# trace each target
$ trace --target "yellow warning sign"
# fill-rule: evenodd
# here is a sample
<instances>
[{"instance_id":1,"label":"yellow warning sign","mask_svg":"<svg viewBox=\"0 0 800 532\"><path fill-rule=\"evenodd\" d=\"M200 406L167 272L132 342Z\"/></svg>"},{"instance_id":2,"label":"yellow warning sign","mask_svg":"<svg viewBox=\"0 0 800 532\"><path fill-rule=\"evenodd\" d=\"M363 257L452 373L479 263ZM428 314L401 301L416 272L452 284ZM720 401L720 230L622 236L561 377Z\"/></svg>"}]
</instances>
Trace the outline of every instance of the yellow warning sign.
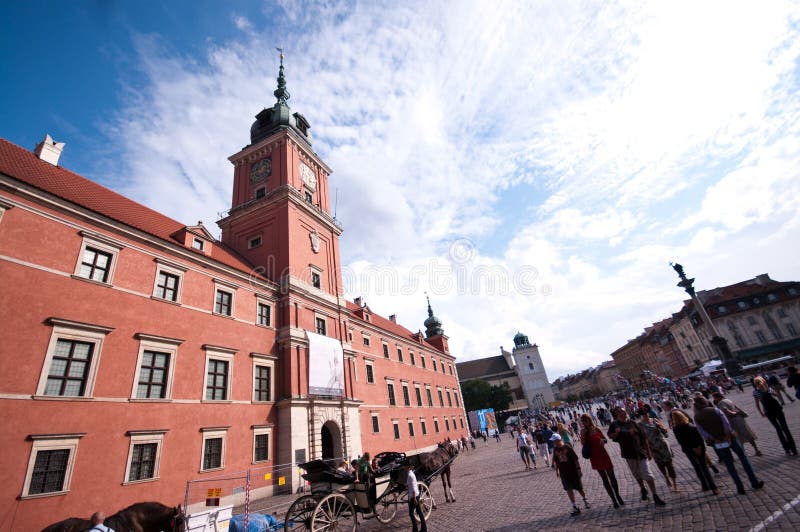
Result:
<instances>
[{"instance_id":1,"label":"yellow warning sign","mask_svg":"<svg viewBox=\"0 0 800 532\"><path fill-rule=\"evenodd\" d=\"M281 486L285 485L286 481L286 478L283 476L282 476L278 478L278 482L279 486Z\"/></svg>"},{"instance_id":2,"label":"yellow warning sign","mask_svg":"<svg viewBox=\"0 0 800 532\"><path fill-rule=\"evenodd\" d=\"M272 479L272 475L271 473L267 473L264 475L264 479L266 480L270 480Z\"/></svg>"},{"instance_id":3,"label":"yellow warning sign","mask_svg":"<svg viewBox=\"0 0 800 532\"><path fill-rule=\"evenodd\" d=\"M220 488L216 488L214 491L214 497L221 497L222 491L222 489Z\"/></svg>"}]
</instances>

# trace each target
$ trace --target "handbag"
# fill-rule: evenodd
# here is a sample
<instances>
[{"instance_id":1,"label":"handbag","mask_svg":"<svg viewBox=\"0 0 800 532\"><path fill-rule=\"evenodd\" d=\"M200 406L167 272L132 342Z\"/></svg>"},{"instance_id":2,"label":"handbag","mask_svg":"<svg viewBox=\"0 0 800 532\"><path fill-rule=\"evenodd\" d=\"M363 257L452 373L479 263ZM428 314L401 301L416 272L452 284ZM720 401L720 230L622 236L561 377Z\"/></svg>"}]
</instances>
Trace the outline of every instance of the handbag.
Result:
<instances>
[{"instance_id":1,"label":"handbag","mask_svg":"<svg viewBox=\"0 0 800 532\"><path fill-rule=\"evenodd\" d=\"M589 442L587 440L587 443L582 446L582 455L584 459L590 459L591 455L591 447Z\"/></svg>"}]
</instances>

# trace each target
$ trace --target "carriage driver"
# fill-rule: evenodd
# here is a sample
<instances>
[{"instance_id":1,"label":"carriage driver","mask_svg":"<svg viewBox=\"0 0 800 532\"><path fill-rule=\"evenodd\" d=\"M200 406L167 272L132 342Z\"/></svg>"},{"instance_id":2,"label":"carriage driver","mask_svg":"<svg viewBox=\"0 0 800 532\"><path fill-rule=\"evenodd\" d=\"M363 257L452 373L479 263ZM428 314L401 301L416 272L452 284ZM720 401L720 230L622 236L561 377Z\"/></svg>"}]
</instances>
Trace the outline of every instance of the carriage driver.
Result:
<instances>
[{"instance_id":1,"label":"carriage driver","mask_svg":"<svg viewBox=\"0 0 800 532\"><path fill-rule=\"evenodd\" d=\"M424 514L420 505L419 494L420 496L419 488L416 476L410 463L407 461L403 463L403 469L407 474L406 485L408 492L408 499L409 515L411 522L413 532L427 532L427 528ZM414 516L415 510L421 524L421 529L417 529L417 522Z\"/></svg>"}]
</instances>

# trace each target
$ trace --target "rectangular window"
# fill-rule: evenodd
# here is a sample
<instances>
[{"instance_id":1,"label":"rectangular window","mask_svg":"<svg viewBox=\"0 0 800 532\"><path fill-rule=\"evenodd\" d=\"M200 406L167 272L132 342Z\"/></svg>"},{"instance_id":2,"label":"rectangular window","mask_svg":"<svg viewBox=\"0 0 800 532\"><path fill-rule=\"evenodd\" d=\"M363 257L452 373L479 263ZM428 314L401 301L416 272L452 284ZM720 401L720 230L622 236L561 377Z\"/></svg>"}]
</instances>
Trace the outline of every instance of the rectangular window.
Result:
<instances>
[{"instance_id":1,"label":"rectangular window","mask_svg":"<svg viewBox=\"0 0 800 532\"><path fill-rule=\"evenodd\" d=\"M397 421L393 421L394 439L398 440L400 439L400 435L399 422Z\"/></svg>"},{"instance_id":2,"label":"rectangular window","mask_svg":"<svg viewBox=\"0 0 800 532\"><path fill-rule=\"evenodd\" d=\"M216 289L215 309L215 313L221 315L230 316L232 315L232 311L233 293L220 289Z\"/></svg>"},{"instance_id":3,"label":"rectangular window","mask_svg":"<svg viewBox=\"0 0 800 532\"><path fill-rule=\"evenodd\" d=\"M266 402L271 400L271 366L255 365L255 373L254 400L260 402Z\"/></svg>"},{"instance_id":4,"label":"rectangular window","mask_svg":"<svg viewBox=\"0 0 800 532\"><path fill-rule=\"evenodd\" d=\"M155 297L174 302L178 302L178 291L180 279L178 275L162 271L159 274L156 286Z\"/></svg>"},{"instance_id":5,"label":"rectangular window","mask_svg":"<svg viewBox=\"0 0 800 532\"><path fill-rule=\"evenodd\" d=\"M447 391L446 389L446 394L448 403L448 407L452 407L453 405L449 388Z\"/></svg>"},{"instance_id":6,"label":"rectangular window","mask_svg":"<svg viewBox=\"0 0 800 532\"><path fill-rule=\"evenodd\" d=\"M459 397L458 393L454 391L454 393L453 394L456 405L456 407L460 407Z\"/></svg>"},{"instance_id":7,"label":"rectangular window","mask_svg":"<svg viewBox=\"0 0 800 532\"><path fill-rule=\"evenodd\" d=\"M391 406L395 406L396 404L394 392L394 388L393 383L389 382L388 384L387 382L388 393L389 405Z\"/></svg>"},{"instance_id":8,"label":"rectangular window","mask_svg":"<svg viewBox=\"0 0 800 532\"><path fill-rule=\"evenodd\" d=\"M403 395L404 403L405 406L410 406L410 399L408 385L407 383L403 383L402 386Z\"/></svg>"},{"instance_id":9,"label":"rectangular window","mask_svg":"<svg viewBox=\"0 0 800 532\"><path fill-rule=\"evenodd\" d=\"M426 369L426 361L425 356L421 354L420 357L421 363L421 367L424 369Z\"/></svg>"},{"instance_id":10,"label":"rectangular window","mask_svg":"<svg viewBox=\"0 0 800 532\"><path fill-rule=\"evenodd\" d=\"M228 361L212 359L209 358L206 385L206 392L205 396L206 400L227 400L228 396L228 387L229 365Z\"/></svg>"},{"instance_id":11,"label":"rectangular window","mask_svg":"<svg viewBox=\"0 0 800 532\"><path fill-rule=\"evenodd\" d=\"M112 254L87 245L84 249L78 274L80 277L104 283L108 282L113 256Z\"/></svg>"},{"instance_id":12,"label":"rectangular window","mask_svg":"<svg viewBox=\"0 0 800 532\"><path fill-rule=\"evenodd\" d=\"M440 405L440 407L444 407L444 403L443 396L441 388L437 388L437 392Z\"/></svg>"},{"instance_id":13,"label":"rectangular window","mask_svg":"<svg viewBox=\"0 0 800 532\"><path fill-rule=\"evenodd\" d=\"M793 336L797 336L797 331L793 323L784 323L785 326L789 335Z\"/></svg>"},{"instance_id":14,"label":"rectangular window","mask_svg":"<svg viewBox=\"0 0 800 532\"><path fill-rule=\"evenodd\" d=\"M431 393L431 388L426 386L426 392L428 404L429 408L433 406L432 394Z\"/></svg>"},{"instance_id":15,"label":"rectangular window","mask_svg":"<svg viewBox=\"0 0 800 532\"><path fill-rule=\"evenodd\" d=\"M313 287L317 288L321 288L321 278L320 274L316 272L312 272L311 275L311 283Z\"/></svg>"},{"instance_id":16,"label":"rectangular window","mask_svg":"<svg viewBox=\"0 0 800 532\"><path fill-rule=\"evenodd\" d=\"M422 407L423 405L422 401L421 390L419 386L415 386L415 390L417 405L418 407Z\"/></svg>"},{"instance_id":17,"label":"rectangular window","mask_svg":"<svg viewBox=\"0 0 800 532\"><path fill-rule=\"evenodd\" d=\"M413 421L409 420L408 421L408 425L409 435L410 437L414 437L415 436L414 429Z\"/></svg>"},{"instance_id":18,"label":"rectangular window","mask_svg":"<svg viewBox=\"0 0 800 532\"><path fill-rule=\"evenodd\" d=\"M416 365L415 355L413 352L409 352L410 363L413 367L414 366Z\"/></svg>"},{"instance_id":19,"label":"rectangular window","mask_svg":"<svg viewBox=\"0 0 800 532\"><path fill-rule=\"evenodd\" d=\"M762 331L758 330L756 331L754 331L754 333L760 343L766 343L766 338Z\"/></svg>"},{"instance_id":20,"label":"rectangular window","mask_svg":"<svg viewBox=\"0 0 800 532\"><path fill-rule=\"evenodd\" d=\"M383 350L383 354L385 358L389 358L389 351L388 344L384 343L382 345Z\"/></svg>"},{"instance_id":21,"label":"rectangular window","mask_svg":"<svg viewBox=\"0 0 800 532\"><path fill-rule=\"evenodd\" d=\"M313 196L310 192L306 191L304 193L305 201L309 203L313 203Z\"/></svg>"},{"instance_id":22,"label":"rectangular window","mask_svg":"<svg viewBox=\"0 0 800 532\"><path fill-rule=\"evenodd\" d=\"M373 414L371 415L372 421L372 432L375 433L379 433L380 431L379 422L379 418L378 414Z\"/></svg>"},{"instance_id":23,"label":"rectangular window","mask_svg":"<svg viewBox=\"0 0 800 532\"><path fill-rule=\"evenodd\" d=\"M217 469L222 467L223 437L219 437L217 438L209 438L204 440L203 466L203 470Z\"/></svg>"},{"instance_id":24,"label":"rectangular window","mask_svg":"<svg viewBox=\"0 0 800 532\"><path fill-rule=\"evenodd\" d=\"M403 362L403 355L402 348L398 347L397 350L398 361L401 362Z\"/></svg>"},{"instance_id":25,"label":"rectangular window","mask_svg":"<svg viewBox=\"0 0 800 532\"><path fill-rule=\"evenodd\" d=\"M39 451L36 455L35 462L28 492L31 495L64 491L64 486L70 455L70 450L66 449L60 449L56 450L47 450Z\"/></svg>"},{"instance_id":26,"label":"rectangular window","mask_svg":"<svg viewBox=\"0 0 800 532\"><path fill-rule=\"evenodd\" d=\"M64 396L86 396L86 388L95 344L91 343L64 339L58 339L52 357L46 384L43 395Z\"/></svg>"},{"instance_id":27,"label":"rectangular window","mask_svg":"<svg viewBox=\"0 0 800 532\"><path fill-rule=\"evenodd\" d=\"M461 429L464 429L464 422L462 417L459 417L459 420Z\"/></svg>"},{"instance_id":28,"label":"rectangular window","mask_svg":"<svg viewBox=\"0 0 800 532\"><path fill-rule=\"evenodd\" d=\"M270 304L259 302L258 305L258 319L257 321L258 325L264 326L268 327L271 326L271 320L272 308Z\"/></svg>"},{"instance_id":29,"label":"rectangular window","mask_svg":"<svg viewBox=\"0 0 800 532\"><path fill-rule=\"evenodd\" d=\"M169 369L170 353L144 350L142 354L136 396L138 398L163 399L167 397L167 387L170 368Z\"/></svg>"},{"instance_id":30,"label":"rectangular window","mask_svg":"<svg viewBox=\"0 0 800 532\"><path fill-rule=\"evenodd\" d=\"M264 198L266 195L266 188L264 187L260 187L255 190L255 198L258 199Z\"/></svg>"},{"instance_id":31,"label":"rectangular window","mask_svg":"<svg viewBox=\"0 0 800 532\"><path fill-rule=\"evenodd\" d=\"M426 422L424 419L420 419L420 422L422 435L427 435L427 431Z\"/></svg>"},{"instance_id":32,"label":"rectangular window","mask_svg":"<svg viewBox=\"0 0 800 532\"><path fill-rule=\"evenodd\" d=\"M128 478L128 482L149 479L155 477L155 468L158 444L154 443L147 443L143 444L134 444L133 449Z\"/></svg>"},{"instance_id":33,"label":"rectangular window","mask_svg":"<svg viewBox=\"0 0 800 532\"><path fill-rule=\"evenodd\" d=\"M436 418L435 417L433 421L434 423L434 428L436 433L440 432L439 431L439 428L438 419Z\"/></svg>"},{"instance_id":34,"label":"rectangular window","mask_svg":"<svg viewBox=\"0 0 800 532\"><path fill-rule=\"evenodd\" d=\"M320 335L326 335L326 322L324 318L317 317L315 320L316 329L316 333Z\"/></svg>"},{"instance_id":35,"label":"rectangular window","mask_svg":"<svg viewBox=\"0 0 800 532\"><path fill-rule=\"evenodd\" d=\"M263 236L260 235L253 237L248 240L248 249L253 249L253 248L261 246L262 242L262 237Z\"/></svg>"},{"instance_id":36,"label":"rectangular window","mask_svg":"<svg viewBox=\"0 0 800 532\"><path fill-rule=\"evenodd\" d=\"M369 384L374 384L374 373L373 364L369 362L367 362L365 368L366 366L366 382Z\"/></svg>"},{"instance_id":37,"label":"rectangular window","mask_svg":"<svg viewBox=\"0 0 800 532\"><path fill-rule=\"evenodd\" d=\"M367 336L362 336L362 341L364 346L369 347L370 345L370 338Z\"/></svg>"},{"instance_id":38,"label":"rectangular window","mask_svg":"<svg viewBox=\"0 0 800 532\"><path fill-rule=\"evenodd\" d=\"M437 371L437 363L435 358L432 358L432 365L433 371Z\"/></svg>"},{"instance_id":39,"label":"rectangular window","mask_svg":"<svg viewBox=\"0 0 800 532\"><path fill-rule=\"evenodd\" d=\"M253 463L270 461L270 444L271 430L268 428L258 427L254 427L253 454Z\"/></svg>"},{"instance_id":40,"label":"rectangular window","mask_svg":"<svg viewBox=\"0 0 800 532\"><path fill-rule=\"evenodd\" d=\"M22 498L37 495L63 493L69 490L75 454L81 434L66 434L55 436L30 436L34 440L29 461L22 493Z\"/></svg>"},{"instance_id":41,"label":"rectangular window","mask_svg":"<svg viewBox=\"0 0 800 532\"><path fill-rule=\"evenodd\" d=\"M445 417L444 419L446 428L446 432L449 432L450 430L450 426L449 419Z\"/></svg>"}]
</instances>

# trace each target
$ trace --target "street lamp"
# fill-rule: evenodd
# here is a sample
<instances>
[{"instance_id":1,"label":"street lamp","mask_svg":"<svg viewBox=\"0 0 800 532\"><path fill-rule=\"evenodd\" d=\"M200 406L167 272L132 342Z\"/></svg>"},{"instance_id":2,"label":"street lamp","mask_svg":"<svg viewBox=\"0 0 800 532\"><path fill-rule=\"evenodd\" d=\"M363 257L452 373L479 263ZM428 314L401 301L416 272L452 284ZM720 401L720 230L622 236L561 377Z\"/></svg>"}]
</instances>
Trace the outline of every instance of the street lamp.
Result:
<instances>
[{"instance_id":1,"label":"street lamp","mask_svg":"<svg viewBox=\"0 0 800 532\"><path fill-rule=\"evenodd\" d=\"M728 346L727 340L721 336L707 313L704 306L697 296L693 286L694 279L687 278L684 272L682 265L675 263L669 263L678 274L681 280L677 285L683 288L690 296L704 323L711 332L711 337L710 341L716 352L719 356L728 375L735 376L741 373L741 367L734 357Z\"/></svg>"}]
</instances>

